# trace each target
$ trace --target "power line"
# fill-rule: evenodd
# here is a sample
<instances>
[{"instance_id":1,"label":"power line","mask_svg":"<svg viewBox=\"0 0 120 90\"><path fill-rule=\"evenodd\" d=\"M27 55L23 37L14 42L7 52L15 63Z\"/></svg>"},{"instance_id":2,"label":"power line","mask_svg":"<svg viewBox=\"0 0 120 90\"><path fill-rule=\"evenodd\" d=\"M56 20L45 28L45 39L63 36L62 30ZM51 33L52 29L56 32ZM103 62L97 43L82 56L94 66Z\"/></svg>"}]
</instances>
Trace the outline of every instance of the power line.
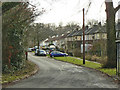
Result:
<instances>
[{"instance_id":1,"label":"power line","mask_svg":"<svg viewBox=\"0 0 120 90\"><path fill-rule=\"evenodd\" d=\"M89 1L89 4L86 12L85 14L86 16L88 12L91 5L91 1Z\"/></svg>"}]
</instances>

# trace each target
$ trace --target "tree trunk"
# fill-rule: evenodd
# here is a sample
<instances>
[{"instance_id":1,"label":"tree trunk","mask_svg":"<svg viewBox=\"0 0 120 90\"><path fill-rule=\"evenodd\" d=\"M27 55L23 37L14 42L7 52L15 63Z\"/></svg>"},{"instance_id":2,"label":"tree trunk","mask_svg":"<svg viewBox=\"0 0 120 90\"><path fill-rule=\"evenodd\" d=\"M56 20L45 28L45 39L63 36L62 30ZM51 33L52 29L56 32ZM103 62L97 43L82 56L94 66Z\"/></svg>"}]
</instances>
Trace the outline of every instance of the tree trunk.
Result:
<instances>
[{"instance_id":1,"label":"tree trunk","mask_svg":"<svg viewBox=\"0 0 120 90\"><path fill-rule=\"evenodd\" d=\"M116 67L117 63L116 65L116 41L115 43L116 37L115 22L115 10L113 6L113 2L106 2L106 7L107 21L106 19L107 25L106 29L107 31L107 61L105 65L103 66L108 68L112 68Z\"/></svg>"}]
</instances>

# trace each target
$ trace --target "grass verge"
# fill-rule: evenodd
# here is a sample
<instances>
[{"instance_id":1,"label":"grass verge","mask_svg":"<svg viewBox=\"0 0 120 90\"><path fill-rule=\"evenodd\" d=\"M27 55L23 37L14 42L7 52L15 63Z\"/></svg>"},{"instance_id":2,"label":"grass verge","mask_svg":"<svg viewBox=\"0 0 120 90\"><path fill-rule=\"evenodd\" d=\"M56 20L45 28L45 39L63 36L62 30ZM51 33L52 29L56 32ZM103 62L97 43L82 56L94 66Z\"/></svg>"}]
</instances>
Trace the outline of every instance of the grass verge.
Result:
<instances>
[{"instance_id":1,"label":"grass verge","mask_svg":"<svg viewBox=\"0 0 120 90\"><path fill-rule=\"evenodd\" d=\"M37 68L36 64L33 63L29 61L26 61L25 68L19 71L13 72L15 73L10 73L2 74L2 83L1 81L2 85L3 85L16 81L21 80L19 79L23 79L33 74L33 72L36 73L34 72Z\"/></svg>"},{"instance_id":2,"label":"grass verge","mask_svg":"<svg viewBox=\"0 0 120 90\"><path fill-rule=\"evenodd\" d=\"M47 53L47 57L50 57L49 53L48 55Z\"/></svg>"},{"instance_id":3,"label":"grass verge","mask_svg":"<svg viewBox=\"0 0 120 90\"><path fill-rule=\"evenodd\" d=\"M115 69L102 68L102 64L94 62L88 61L86 61L86 64L83 64L83 60L80 60L73 57L54 57L54 59L67 62L78 65L85 66L86 67L95 69L105 73L109 75L110 76L115 76L116 74L116 69L114 68Z\"/></svg>"}]
</instances>

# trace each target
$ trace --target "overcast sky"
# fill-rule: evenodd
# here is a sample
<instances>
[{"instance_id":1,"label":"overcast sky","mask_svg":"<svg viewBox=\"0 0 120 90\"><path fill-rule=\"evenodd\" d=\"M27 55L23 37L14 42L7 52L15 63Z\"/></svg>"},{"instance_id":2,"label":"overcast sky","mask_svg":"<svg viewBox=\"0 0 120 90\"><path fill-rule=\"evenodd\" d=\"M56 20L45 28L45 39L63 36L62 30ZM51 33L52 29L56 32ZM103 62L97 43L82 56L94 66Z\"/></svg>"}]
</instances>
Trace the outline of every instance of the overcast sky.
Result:
<instances>
[{"instance_id":1,"label":"overcast sky","mask_svg":"<svg viewBox=\"0 0 120 90\"><path fill-rule=\"evenodd\" d=\"M66 25L67 23L76 22L74 23L79 23L81 27L82 23L83 19L82 21L83 16L82 13L82 9L85 8L85 13L88 10L88 13L86 13L86 24L89 20L90 21L93 19L103 22L105 22L106 17L105 8L105 0L91 0L91 4L90 8L88 9L88 8L90 1L90 0L30 0L32 4L36 5L39 11L41 11L41 8L44 8L46 12L42 15L36 18L35 23L55 23L57 25L61 24ZM115 8L118 4L118 3L120 0L113 0L114 2L114 6ZM117 16L116 16L117 18L119 17Z\"/></svg>"}]
</instances>

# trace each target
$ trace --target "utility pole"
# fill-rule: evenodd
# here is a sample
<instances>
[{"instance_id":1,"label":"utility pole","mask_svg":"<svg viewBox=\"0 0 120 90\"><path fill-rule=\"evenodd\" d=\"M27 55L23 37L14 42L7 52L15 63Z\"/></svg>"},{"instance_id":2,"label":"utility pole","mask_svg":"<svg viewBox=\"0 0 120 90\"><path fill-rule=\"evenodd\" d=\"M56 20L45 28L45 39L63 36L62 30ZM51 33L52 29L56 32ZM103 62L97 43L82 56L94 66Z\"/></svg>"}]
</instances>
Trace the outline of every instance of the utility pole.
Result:
<instances>
[{"instance_id":1,"label":"utility pole","mask_svg":"<svg viewBox=\"0 0 120 90\"><path fill-rule=\"evenodd\" d=\"M84 13L85 9L83 7L83 64L85 64L85 17Z\"/></svg>"},{"instance_id":2,"label":"utility pole","mask_svg":"<svg viewBox=\"0 0 120 90\"><path fill-rule=\"evenodd\" d=\"M37 36L38 48L38 53L39 51L39 31L37 27Z\"/></svg>"}]
</instances>

